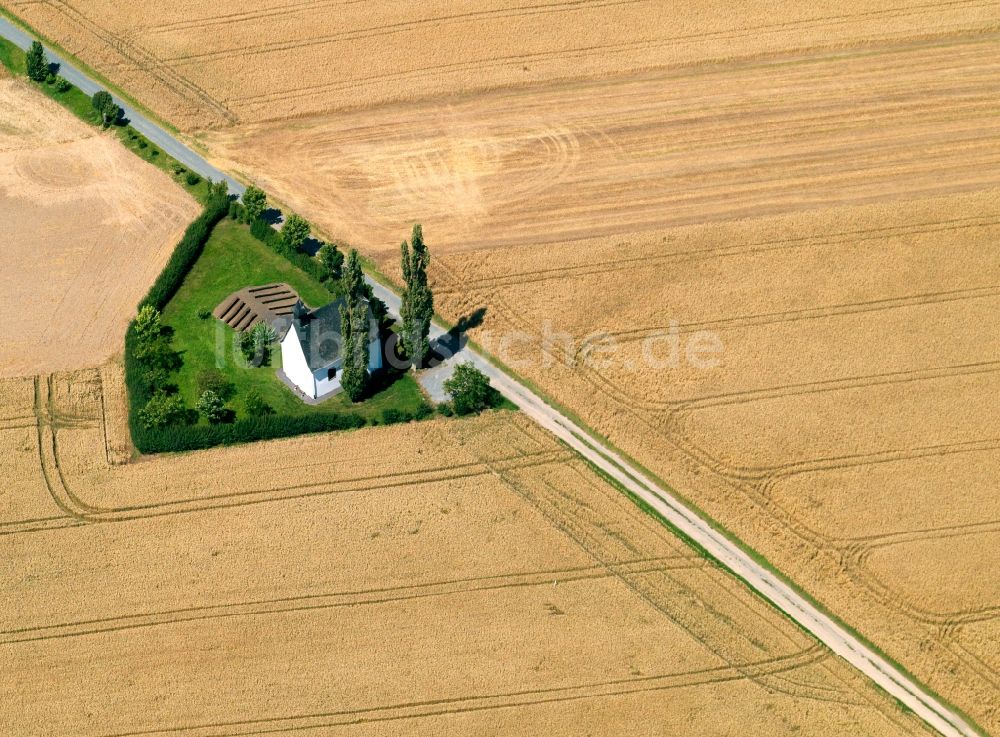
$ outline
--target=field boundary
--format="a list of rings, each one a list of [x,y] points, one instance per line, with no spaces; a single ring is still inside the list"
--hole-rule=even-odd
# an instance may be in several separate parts
[[[574,448],[589,463],[595,456],[615,467],[627,478],[643,486],[648,486],[662,483],[659,479],[619,450],[612,444],[584,424],[570,411],[566,411],[531,384],[484,352],[476,344],[470,344],[472,358],[483,360],[494,368],[493,373],[507,382],[507,392],[525,403],[526,392],[531,392],[542,406],[539,410],[548,421],[543,426],[551,431],[554,424],[585,449]],[[888,664],[912,686],[922,693],[923,697],[908,691],[907,696],[924,708],[924,713],[918,715],[929,723],[934,724],[927,716],[928,712],[941,719],[936,727],[944,733],[968,735],[974,730],[980,734],[986,734],[979,726],[968,728],[940,717],[940,711],[932,707],[945,706],[954,714],[974,725],[973,721],[958,709],[933,693],[906,671],[864,638],[834,616],[820,604],[786,578],[761,556],[743,543],[696,507],[680,496],[667,484],[662,485],[669,497],[691,513],[727,542],[723,549],[728,547],[748,558],[770,574],[794,593],[796,597],[806,602],[820,614],[835,623],[868,651]],[[753,583],[706,549],[705,553],[717,564],[743,580],[761,596],[768,599],[772,605],[791,618],[796,619],[764,593],[760,582]],[[553,412],[564,412],[565,416],[576,428],[569,428],[553,416]],[[794,620],[802,627],[819,639],[836,652],[830,642],[821,638],[810,630],[799,620]],[[669,520],[656,509],[659,521],[669,525]],[[387,283],[393,283],[375,270],[371,271]],[[437,316],[435,320],[437,325],[448,324]],[[681,538],[687,540],[689,545],[695,542],[682,533]],[[888,677],[889,681],[898,685],[898,679]],[[878,682],[870,673],[866,673],[871,681]],[[910,708],[908,704],[901,702],[904,707]],[[946,726],[946,730],[941,730],[942,723]],[[860,669],[856,661],[850,661]],[[609,454],[618,458],[609,459]],[[937,702],[928,706],[928,701]],[[698,547],[692,545],[697,552]]]

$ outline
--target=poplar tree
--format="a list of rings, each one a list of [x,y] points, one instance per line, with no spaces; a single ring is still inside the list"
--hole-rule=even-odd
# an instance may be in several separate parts
[[[422,368],[430,349],[429,336],[431,319],[434,311],[432,293],[427,281],[427,269],[430,259],[429,251],[423,241],[422,230],[420,224],[414,224],[410,244],[405,241],[401,244],[401,264],[405,287],[400,311],[403,349],[414,368]]]
[[[342,288],[346,305],[340,309],[343,359],[341,374],[341,384],[350,399],[355,402],[360,400],[367,386],[368,378],[368,357],[369,335],[367,297],[367,288],[357,251],[352,249],[348,256],[342,279]]]

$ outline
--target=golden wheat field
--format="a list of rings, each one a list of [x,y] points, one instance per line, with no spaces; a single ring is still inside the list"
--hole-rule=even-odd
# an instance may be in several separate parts
[[[398,275],[396,246],[412,221],[421,220],[436,258],[432,270],[439,309],[451,321],[486,310],[475,339],[732,531],[915,674],[990,730],[1000,729],[1000,570],[995,556],[1000,520],[995,481],[1000,424],[1000,342],[995,319],[1000,303],[1000,172],[999,39],[987,33],[816,52],[806,57],[731,62],[490,93],[456,101],[415,103],[308,119],[290,127],[266,123],[215,131],[204,139],[228,165],[248,172],[332,234],[364,246],[390,276]],[[711,370],[648,366],[644,351],[665,352],[672,325],[685,345],[704,332],[722,341],[721,365]],[[596,332],[611,337],[618,349],[606,366],[586,360]],[[565,333],[554,345],[554,358],[542,356],[538,340],[548,332]]]
[[[472,337],[743,540],[921,680],[992,732],[1000,731],[1000,505],[995,489],[1000,433],[998,300],[1000,296],[1000,7],[991,3],[647,3],[451,4],[292,2],[242,9],[196,0],[158,9],[88,1],[11,4],[10,8],[199,140],[219,163],[254,180],[326,233],[356,245],[395,278],[398,243],[419,220],[430,245],[437,308],[450,321],[485,309],[485,321]],[[103,456],[64,436],[60,462],[108,498],[86,501],[109,523],[122,506],[144,511],[164,502],[200,515],[209,503],[187,495],[205,476],[187,457],[108,466],[125,457],[121,440]],[[230,488],[266,489],[249,451],[226,450],[207,486],[221,508]],[[683,345],[706,333],[723,347],[713,368],[648,364],[670,346],[671,329]],[[561,705],[502,725],[501,732],[561,730],[560,709],[611,729],[621,724],[592,707]],[[660,720],[663,731],[746,732],[746,722],[725,723],[714,705]],[[818,719],[793,724],[776,702],[760,734],[813,729]],[[550,486],[542,467],[533,467],[524,484],[560,496],[581,493],[579,484]],[[292,498],[320,471],[294,464]],[[566,334],[544,353],[536,338],[548,331]],[[470,732],[501,716],[467,714]],[[853,734],[866,728],[823,722],[828,731]],[[594,358],[610,339],[616,348],[607,361]],[[269,445],[293,451],[321,440]],[[737,697],[722,712],[735,715],[745,703]],[[515,332],[535,339],[504,342]]]
[[[15,459],[16,489],[5,491],[0,538],[9,606],[0,608],[0,644],[5,670],[17,673],[0,708],[3,734],[287,734],[307,730],[320,734],[578,734],[581,722],[602,734],[698,734],[821,735],[926,735],[925,730],[854,671],[685,545],[519,414],[491,413],[473,420],[435,421],[115,464],[107,455],[122,429],[107,408],[121,402],[120,367],[0,381],[0,452]],[[383,462],[387,453],[398,459],[390,471]]]
[[[129,153],[112,135],[102,135],[18,80],[0,80],[0,211],[4,220],[0,252],[0,313],[4,318],[0,333],[0,377],[27,374],[39,371],[98,364],[121,350],[125,329],[134,307],[162,267],[184,228],[198,212],[197,203],[167,176]]]
[[[593,79],[628,72],[733,59],[782,57],[824,49],[865,46],[873,41],[907,42],[931,37],[957,37],[999,25],[995,4],[979,1],[902,3],[898,0],[804,3],[796,0],[668,3],[657,0],[469,0],[459,3],[442,0],[268,0],[250,5],[234,1],[182,0],[176,3],[125,3],[108,0],[10,1],[5,6],[185,130],[288,118],[408,100],[457,96],[487,89],[531,85],[560,79]]]

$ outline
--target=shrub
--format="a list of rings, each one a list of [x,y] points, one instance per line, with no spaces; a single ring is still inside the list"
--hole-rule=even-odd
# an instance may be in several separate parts
[[[183,402],[178,395],[169,395],[161,391],[149,398],[139,415],[141,421],[147,430],[165,427],[182,422],[186,414]]]
[[[199,413],[203,416],[212,424],[217,424],[224,419],[226,412],[223,400],[217,393],[210,389],[203,391],[197,403],[196,408]]]
[[[186,175],[185,179],[186,183],[190,186],[195,186],[201,182],[201,177],[196,173],[190,170]]]
[[[249,416],[254,417],[259,417],[275,413],[273,408],[268,405],[256,389],[250,389],[244,400],[244,406]]]
[[[452,404],[449,402],[443,402],[437,405],[437,411],[442,415],[446,417],[452,417],[454,414],[454,410]]]
[[[50,86],[55,84],[57,79],[55,74],[50,71],[47,75],[45,79],[45,83]]]
[[[244,208],[238,201],[234,200],[230,202],[228,215],[233,220],[241,223],[244,219]]]
[[[275,329],[265,322],[258,322],[252,329],[243,333],[240,338],[240,347],[245,358],[250,365],[259,366],[269,365],[272,344],[278,339]]]
[[[198,372],[197,381],[198,390],[200,394],[210,391],[216,394],[224,401],[229,399],[233,396],[234,386],[225,375],[219,370],[215,368],[210,368]]]
[[[206,320],[210,318],[212,314],[212,312],[206,308],[200,308],[197,313],[198,318],[202,320]]]
[[[139,137],[138,141],[138,145],[140,149],[144,149],[148,147],[148,142],[144,139]]]
[[[210,200],[201,215],[190,224],[166,265],[145,297],[142,304],[147,304],[161,310],[176,292],[184,278],[198,259],[213,228],[228,212],[228,200],[220,197]]]
[[[451,395],[454,412],[459,415],[464,415],[481,412],[497,403],[498,396],[495,390],[490,386],[488,378],[477,368],[472,363],[466,362],[457,365],[452,376],[444,382],[444,389]]]
[[[413,419],[411,415],[395,408],[387,408],[382,410],[380,417],[381,417],[381,424],[387,425],[407,422]]]

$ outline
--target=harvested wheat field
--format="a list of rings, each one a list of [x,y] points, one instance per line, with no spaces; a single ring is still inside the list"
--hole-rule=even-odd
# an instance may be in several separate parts
[[[457,4],[443,0],[374,0],[362,3],[344,0],[269,0],[248,6],[235,0],[185,0],[171,4],[123,3],[112,0],[56,0],[37,2],[13,0],[8,8],[184,130],[274,120],[406,100],[467,94],[486,89],[531,85],[558,79],[588,79],[667,66],[680,67],[705,61],[754,58],[870,44],[873,40],[898,42],[935,36],[960,36],[997,25],[996,6],[981,2],[922,2],[907,6],[895,1],[806,3],[790,1],[664,3],[659,0],[542,0],[474,0]]]
[[[158,274],[187,223],[197,215],[198,204],[163,173],[139,160],[110,134],[104,136],[20,81],[0,79],[0,211],[4,221],[0,252],[0,312],[5,318],[0,329],[0,376],[29,374],[44,370],[99,364],[121,350],[126,325],[139,299]]]
[[[1000,630],[1000,571],[994,558],[974,552],[1000,544],[1000,510],[995,483],[1000,437],[1000,341],[995,318],[1000,307],[1000,108],[1000,42],[992,32],[648,72],[611,80],[579,81],[313,118],[289,127],[265,123],[217,131],[204,139],[230,166],[248,172],[331,234],[363,246],[391,276],[398,275],[396,246],[412,221],[421,221],[436,260],[432,267],[438,307],[451,321],[485,308],[485,322],[472,336],[742,539],[918,677],[992,731],[1000,730],[1000,672],[995,649]],[[669,342],[647,342],[676,323],[680,341],[721,340],[720,366],[702,371],[685,365],[647,369],[644,350],[668,350]],[[586,338],[608,334],[619,348],[609,362],[587,361]],[[542,356],[539,343],[548,330],[568,334],[572,346],[556,339],[553,357]],[[511,330],[535,338],[534,343],[510,342]]]
[[[473,420],[436,421],[112,464],[106,455],[123,431],[112,407],[121,405],[119,368],[0,381],[0,452],[17,458],[18,488],[6,495],[0,533],[8,605],[0,608],[0,647],[5,668],[17,673],[0,710],[4,735],[221,734],[290,733],[308,729],[318,734],[579,734],[581,722],[600,734],[661,734],[860,735],[929,734],[858,674],[686,546],[519,414],[493,412]],[[390,472],[383,462],[388,453],[399,459]]]
[[[395,277],[398,243],[419,220],[434,255],[431,274],[438,308],[450,321],[486,309],[474,338],[734,533],[912,673],[991,732],[1000,732],[1000,561],[1000,510],[995,479],[1000,460],[1000,336],[995,328],[1000,301],[1000,40],[997,5],[977,2],[832,4],[784,3],[555,3],[531,8],[482,4],[462,13],[428,4],[295,2],[242,11],[196,1],[166,8],[121,8],[92,1],[14,4],[12,9],[202,141],[219,164],[243,173],[333,237],[349,240]],[[200,479],[184,458],[112,467],[65,437],[61,464],[106,489],[86,519],[117,522],[123,506],[144,517],[164,502],[199,515],[210,502],[185,495]],[[683,346],[704,338],[723,347],[714,366],[648,364],[670,346],[672,328]],[[739,701],[687,713],[700,733],[746,731],[745,723],[702,722],[739,711]],[[529,724],[558,731],[556,711],[578,705],[502,725],[511,733]],[[522,484],[570,495],[537,465]],[[534,339],[551,331],[567,334],[549,347],[502,340],[515,331]],[[231,470],[206,486],[224,506]],[[246,470],[247,500],[265,496],[259,475]],[[797,727],[778,718],[761,735]],[[316,488],[297,480],[283,494]],[[659,721],[668,734],[684,721]],[[632,731],[652,723],[629,717]],[[833,733],[861,730],[841,723]]]

